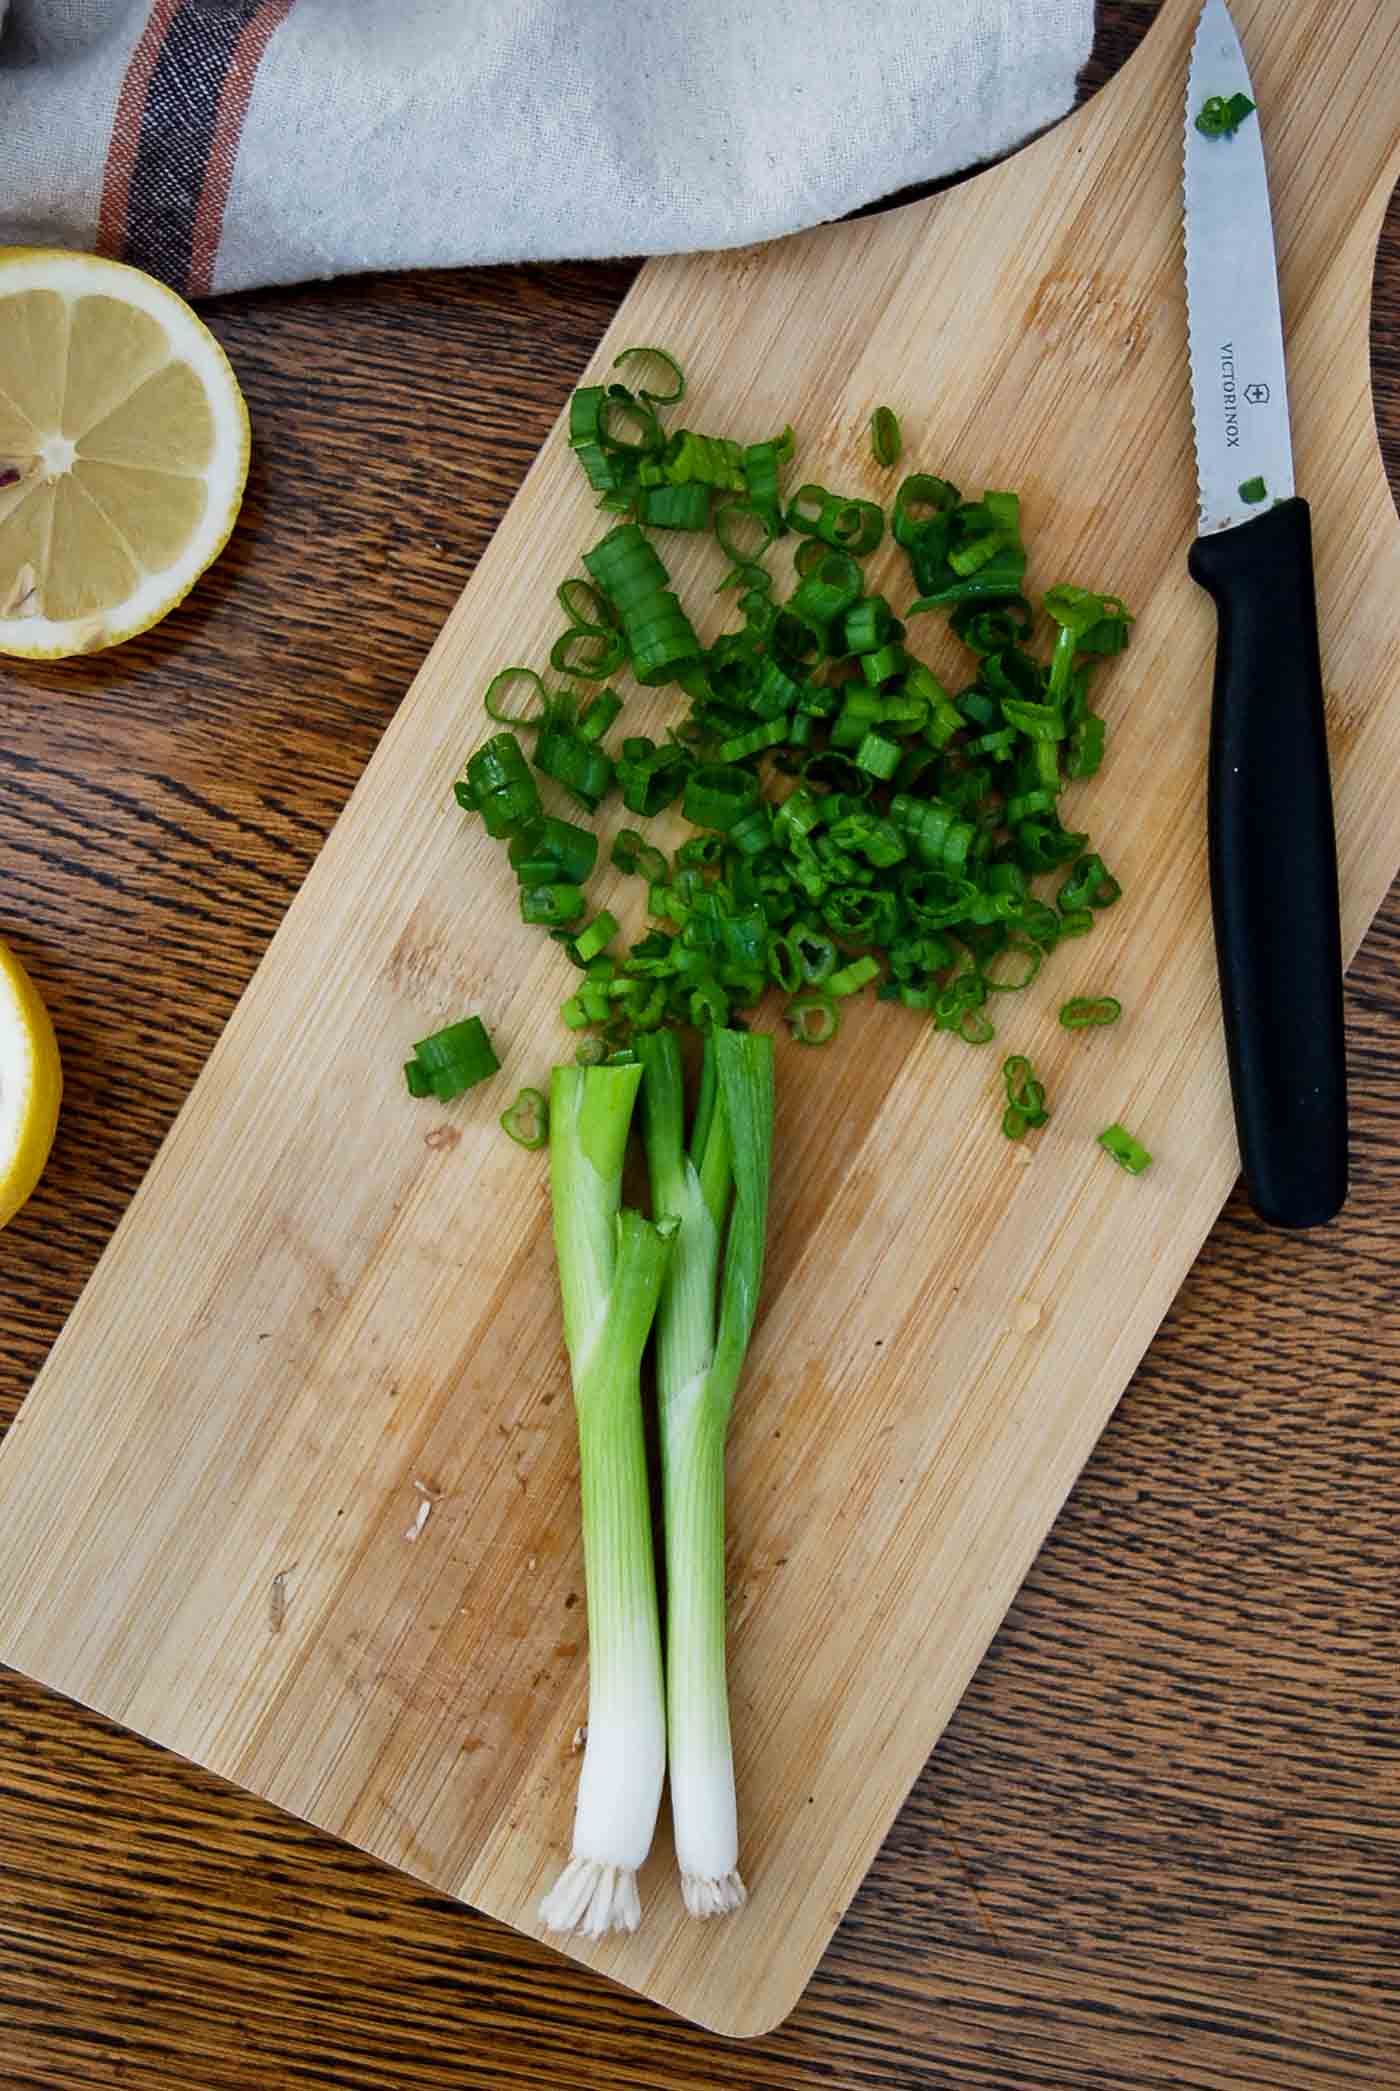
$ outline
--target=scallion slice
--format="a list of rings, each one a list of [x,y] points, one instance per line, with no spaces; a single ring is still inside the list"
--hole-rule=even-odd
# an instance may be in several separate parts
[[[524,1149],[535,1150],[545,1147],[548,1140],[548,1107],[546,1097],[539,1089],[524,1086],[500,1119],[500,1124],[509,1137]]]
[[[758,1304],[763,1269],[774,1116],[771,1038],[716,1028],[706,1039],[700,1099],[687,1152],[679,1047],[672,1032],[652,1034],[638,1043],[644,1072],[643,1114],[653,1207],[678,1216],[680,1225],[658,1312],[658,1372],[667,1598],[666,1662],[670,1787],[677,1856],[686,1908],[698,1918],[723,1914],[742,1906],[746,1894],[738,1866],[738,1830],[726,1678],[724,1463],[727,1427]]]
[[[550,694],[537,672],[525,666],[515,665],[499,671],[488,684],[484,698],[484,707],[488,716],[497,723],[514,729],[533,730],[543,725],[551,710]],[[533,710],[523,714],[513,714],[505,709],[506,693],[512,683],[524,682],[539,700]]]
[[[589,1653],[588,1723],[570,1861],[539,1909],[546,1928],[598,1937],[614,1930],[634,1930],[641,1916],[635,1876],[650,1849],[659,1807],[666,1760],[666,1725],[640,1369],[672,1251],[675,1219],[657,1225],[620,1206],[623,1161],[642,1068],[635,1065],[555,1067],[549,1100],[551,1192],[566,1344],[569,1353],[580,1454]]]
[[[521,887],[519,899],[521,918],[524,922],[552,928],[564,927],[578,920],[586,912],[586,899],[580,886],[563,881]]]
[[[654,369],[662,379],[669,380],[668,389],[659,391],[639,383],[636,396],[654,406],[669,406],[679,404],[685,394],[685,380],[681,366],[668,350],[648,345],[636,345],[624,349],[614,360],[614,368],[619,369],[633,361],[642,366],[635,376],[647,377]]]
[[[422,1097],[431,1094],[444,1102],[463,1093],[496,1073],[500,1064],[481,1018],[475,1016],[458,1021],[414,1044],[413,1059],[404,1065],[406,1084],[411,1096]]]
[[[899,421],[893,410],[885,404],[875,408],[870,427],[872,453],[876,463],[886,469],[898,464],[902,451],[902,437]]]
[[[1059,1012],[1059,1022],[1066,1029],[1074,1030],[1111,1025],[1121,1017],[1122,1004],[1113,996],[1074,997],[1062,1005]]]
[[[728,763],[716,763],[695,769],[686,781],[683,803],[684,816],[698,827],[724,832],[733,827],[736,821],[758,801],[759,781],[753,773]]]
[[[1120,1124],[1114,1122],[1097,1136],[1099,1145],[1130,1174],[1139,1175],[1150,1165],[1152,1157],[1148,1150]]]
[[[1194,126],[1207,137],[1231,137],[1256,106],[1248,96],[1240,91],[1227,97],[1212,95],[1206,99],[1196,117]]]
[[[691,531],[706,529],[710,522],[711,493],[709,488],[697,481],[681,485],[666,484],[640,489],[638,500],[638,520],[647,527]]]
[[[590,923],[573,938],[573,948],[578,961],[585,965],[602,953],[618,932],[619,925],[615,916],[605,909],[599,911]]]
[[[840,1028],[841,1014],[837,1001],[827,994],[811,992],[794,997],[786,1006],[783,1014],[794,1041],[805,1046],[820,1046],[830,1043],[836,1036]]]
[[[494,735],[468,759],[465,778],[475,806],[492,838],[509,838],[541,816],[540,798],[523,753],[513,732]]]

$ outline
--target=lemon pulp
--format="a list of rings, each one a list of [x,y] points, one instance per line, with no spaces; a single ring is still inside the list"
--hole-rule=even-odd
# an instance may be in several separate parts
[[[27,1200],[42,1174],[53,1140],[60,1105],[62,1081],[58,1049],[51,1022],[36,988],[14,954],[0,941],[0,1227],[4,1226]]]
[[[248,418],[236,380],[220,346],[181,298],[142,272],[97,257],[46,250],[0,251],[0,651],[44,659],[99,649],[149,628],[180,601],[227,540],[241,501],[248,460]]]

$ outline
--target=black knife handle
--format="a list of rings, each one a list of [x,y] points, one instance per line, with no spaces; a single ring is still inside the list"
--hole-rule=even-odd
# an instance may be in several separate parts
[[[1320,1224],[1338,1213],[1347,1190],[1347,1115],[1337,861],[1328,765],[1308,506],[1292,497],[1246,523],[1195,541],[1188,570],[1217,603],[1218,625],[1208,787],[1210,879],[1228,1061],[1242,1164],[1252,1204],[1264,1220],[1294,1229]]]

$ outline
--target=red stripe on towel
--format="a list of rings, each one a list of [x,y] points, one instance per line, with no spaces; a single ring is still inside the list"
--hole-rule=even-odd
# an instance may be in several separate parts
[[[213,142],[194,224],[188,291],[191,296],[206,294],[211,287],[226,203],[242,132],[256,74],[270,38],[290,10],[293,0],[264,0],[240,36],[222,85]]]

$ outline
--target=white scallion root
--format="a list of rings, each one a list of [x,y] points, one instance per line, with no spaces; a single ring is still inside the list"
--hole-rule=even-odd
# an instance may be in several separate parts
[[[737,1869],[719,1877],[709,1877],[682,1872],[682,1891],[686,1909],[691,1916],[702,1919],[730,1913],[745,1905],[748,1893]]]
[[[552,1932],[600,1938],[614,1932],[634,1932],[640,1923],[641,1909],[635,1870],[574,1856],[563,1871],[555,1885],[539,1904],[539,1920]]]

